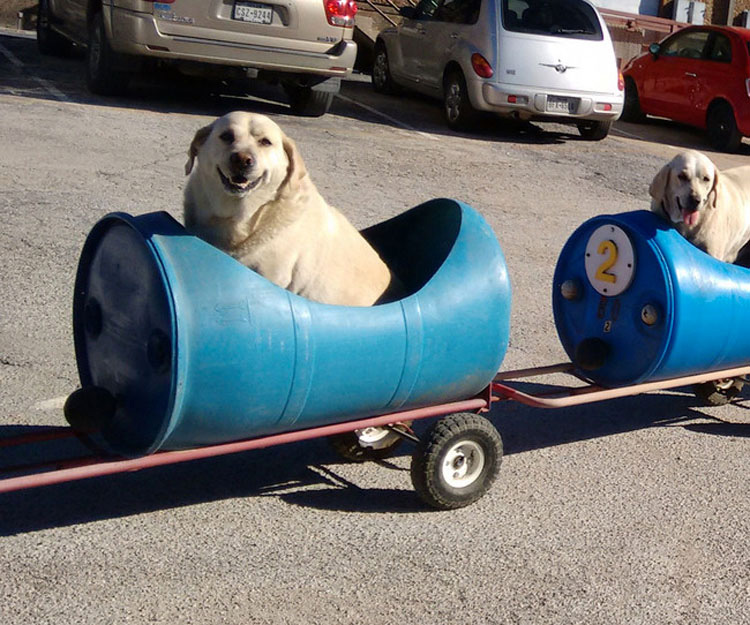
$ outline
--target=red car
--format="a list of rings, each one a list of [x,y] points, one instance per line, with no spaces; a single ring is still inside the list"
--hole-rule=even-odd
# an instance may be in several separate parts
[[[718,150],[737,151],[744,136],[750,136],[750,30],[725,26],[695,26],[682,29],[658,43],[651,44],[648,52],[631,60],[623,71],[625,79],[625,99],[622,117],[623,121],[643,121],[647,115],[663,117],[708,130],[709,141]]]

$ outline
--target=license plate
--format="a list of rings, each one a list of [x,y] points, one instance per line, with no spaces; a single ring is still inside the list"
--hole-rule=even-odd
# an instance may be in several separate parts
[[[252,23],[263,24],[269,24],[272,22],[273,10],[269,5],[252,2],[244,2],[239,0],[235,2],[232,15],[233,19]]]
[[[578,107],[578,99],[574,98],[555,96],[548,96],[547,101],[546,110],[549,112],[575,113]]]

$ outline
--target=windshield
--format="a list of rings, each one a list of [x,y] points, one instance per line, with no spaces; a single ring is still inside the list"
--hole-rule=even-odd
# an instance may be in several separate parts
[[[603,39],[600,23],[595,10],[592,6],[580,0],[502,0],[502,19],[505,30],[515,32],[549,35],[556,36],[599,40]]]

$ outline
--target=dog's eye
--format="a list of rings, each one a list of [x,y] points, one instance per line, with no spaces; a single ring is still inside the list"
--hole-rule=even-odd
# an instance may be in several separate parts
[[[709,182],[710,180],[711,179],[707,176],[704,176],[703,180],[705,181],[703,182]]]
[[[259,143],[263,146],[268,146],[272,145],[272,144],[271,140],[265,137],[264,137],[260,139]]]
[[[219,138],[223,141],[227,143],[233,143],[235,139],[235,137],[234,132],[230,130],[226,130],[221,134]]]
[[[684,173],[680,173],[679,175],[678,173],[678,178],[683,181],[687,181],[688,180],[688,176]]]

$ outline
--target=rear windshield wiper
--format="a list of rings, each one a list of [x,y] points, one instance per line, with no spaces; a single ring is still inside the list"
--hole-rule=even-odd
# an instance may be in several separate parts
[[[593,34],[591,31],[583,29],[573,29],[558,28],[551,30],[552,34]]]

